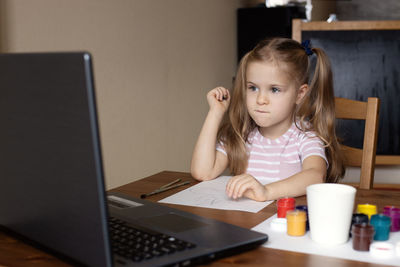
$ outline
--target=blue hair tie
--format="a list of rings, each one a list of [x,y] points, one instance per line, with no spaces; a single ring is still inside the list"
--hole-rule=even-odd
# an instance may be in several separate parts
[[[306,40],[301,43],[303,44],[301,44],[305,51],[308,56],[312,55],[313,53],[311,46],[311,44],[310,40]]]

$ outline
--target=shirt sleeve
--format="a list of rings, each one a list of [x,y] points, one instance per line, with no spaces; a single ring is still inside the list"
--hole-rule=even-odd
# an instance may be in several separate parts
[[[225,150],[224,146],[222,142],[218,142],[216,145],[216,150],[221,152],[222,153],[227,156],[227,154]]]
[[[323,158],[329,167],[329,163],[326,157],[324,144],[320,138],[318,137],[313,133],[309,132],[305,134],[300,143],[300,152],[301,162],[303,162],[307,157],[312,156],[319,156]]]

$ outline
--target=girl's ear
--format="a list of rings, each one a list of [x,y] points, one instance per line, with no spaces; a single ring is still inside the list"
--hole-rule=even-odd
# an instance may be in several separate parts
[[[296,104],[300,104],[304,97],[307,93],[309,89],[309,88],[308,84],[303,84],[303,86],[302,84],[298,90],[296,102]]]

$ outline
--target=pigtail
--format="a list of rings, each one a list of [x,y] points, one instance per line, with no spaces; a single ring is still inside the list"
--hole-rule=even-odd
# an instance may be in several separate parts
[[[246,89],[246,72],[249,53],[244,56],[240,62],[235,81],[230,105],[218,132],[217,139],[224,144],[224,147],[228,157],[228,166],[231,174],[237,175],[246,172],[248,161],[248,156],[245,143],[246,143],[248,135],[255,126],[248,114],[245,102],[246,96],[245,87]]]
[[[309,111],[307,115],[314,130],[325,143],[326,145],[326,155],[329,163],[329,167],[327,171],[327,182],[337,182],[344,175],[345,169],[341,154],[340,146],[336,134],[335,102],[334,99],[333,80],[331,67],[329,59],[322,49],[316,48],[312,48],[313,53],[317,56],[317,61],[313,78],[310,85],[309,96],[306,101],[305,105]]]

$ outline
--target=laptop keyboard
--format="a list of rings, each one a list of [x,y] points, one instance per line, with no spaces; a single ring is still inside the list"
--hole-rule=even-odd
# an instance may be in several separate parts
[[[176,252],[194,248],[196,245],[164,234],[146,231],[142,229],[135,228],[123,221],[113,217],[109,217],[109,227],[112,249],[114,253],[127,259],[137,262],[174,253]]]

